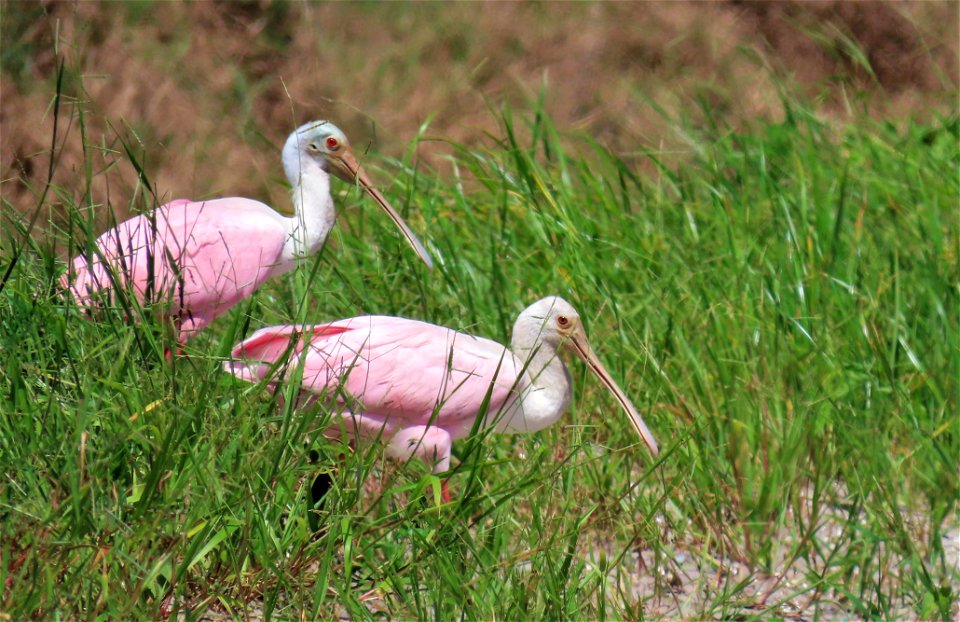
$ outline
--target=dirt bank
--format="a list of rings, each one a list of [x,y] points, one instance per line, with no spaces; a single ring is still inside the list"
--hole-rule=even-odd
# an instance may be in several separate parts
[[[840,118],[859,112],[899,119],[956,110],[958,3],[780,3],[726,2],[707,4],[664,2],[585,4],[302,4],[255,2],[180,3],[8,2],[1,4],[3,60],[0,76],[3,198],[21,211],[33,209],[46,176],[52,124],[50,111],[59,52],[67,64],[67,135],[62,142],[56,181],[64,192],[80,203],[83,154],[75,106],[84,106],[88,148],[95,151],[98,170],[115,169],[96,178],[91,198],[123,212],[136,179],[117,138],[118,131],[132,142],[162,198],[246,195],[283,203],[277,148],[295,124],[313,118],[335,119],[362,149],[375,141],[377,150],[396,156],[428,119],[430,133],[475,145],[498,128],[490,110],[507,101],[524,109],[545,90],[547,107],[562,130],[584,130],[628,156],[648,148],[685,149],[659,110],[703,124],[712,120],[737,126],[759,118],[778,118],[782,90],[804,93],[824,114]],[[420,150],[428,158],[446,149],[431,142]]]

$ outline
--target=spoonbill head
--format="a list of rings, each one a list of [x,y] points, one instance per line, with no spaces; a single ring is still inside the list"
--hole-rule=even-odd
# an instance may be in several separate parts
[[[467,436],[480,416],[482,426],[504,433],[531,433],[555,423],[568,408],[571,397],[570,375],[558,354],[566,349],[580,357],[615,397],[626,412],[632,426],[655,457],[659,452],[658,445],[635,407],[596,356],[586,338],[579,315],[570,304],[558,297],[548,297],[534,303],[519,315],[514,328],[511,349],[489,339],[471,336],[448,328],[409,319],[384,316],[362,316],[314,326],[276,326],[262,329],[233,348],[232,359],[224,363],[225,371],[251,383],[267,379],[272,385],[296,372],[304,390],[322,395],[340,417],[327,432],[332,436],[347,434],[350,440],[378,439],[386,443],[388,455],[401,460],[418,457],[440,472],[449,470],[452,441]]]
[[[335,220],[334,204],[330,191],[330,173],[361,186],[391,218],[424,263],[432,268],[429,254],[401,217],[373,185],[359,163],[344,133],[329,121],[316,121],[302,125],[288,137],[282,152],[283,167],[292,187],[293,217],[285,217],[261,202],[239,197],[197,201],[175,200],[148,213],[135,216],[99,236],[95,245],[73,259],[61,283],[82,306],[92,309],[111,301],[119,289],[131,292],[140,303],[161,302],[161,313],[173,319],[183,343],[244,298],[249,297],[266,280],[295,268],[298,260],[320,250]]]
[[[554,368],[562,367],[566,379],[556,384],[564,386],[569,396],[570,384],[567,370],[557,358],[559,352],[565,350],[580,358],[590,370],[613,395],[628,416],[632,426],[655,457],[659,455],[658,445],[639,412],[596,355],[589,342],[579,314],[571,304],[558,296],[550,296],[537,301],[522,312],[515,323],[511,343],[514,354],[523,358],[525,353],[529,369],[535,373],[538,368],[549,377]],[[547,407],[542,419],[545,427],[555,422],[566,408],[565,402],[559,410]],[[520,420],[525,424],[536,418],[528,415]]]
[[[305,173],[309,176],[317,176],[323,173],[330,173],[347,182],[357,184],[366,191],[387,214],[426,266],[432,269],[433,265],[431,257],[415,234],[372,182],[360,164],[345,133],[329,121],[314,121],[301,126],[289,136],[284,146],[282,156],[285,173],[294,191],[294,206],[298,199],[296,190],[302,191],[302,180]],[[314,166],[320,170],[313,171]]]

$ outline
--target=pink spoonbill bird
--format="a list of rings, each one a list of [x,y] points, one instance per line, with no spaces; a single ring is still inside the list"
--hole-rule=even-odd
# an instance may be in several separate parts
[[[449,471],[452,441],[468,436],[478,415],[485,413],[482,425],[501,433],[532,433],[554,424],[568,408],[572,393],[569,372],[559,356],[561,349],[575,353],[615,396],[633,427],[655,457],[659,448],[643,419],[591,349],[577,311],[560,297],[545,297],[530,306],[520,314],[513,328],[511,350],[496,342],[416,320],[384,316],[361,316],[315,326],[277,326],[261,329],[232,349],[232,360],[224,362],[224,370],[250,383],[266,379],[273,383],[302,366],[302,386],[306,391],[324,395],[337,405],[342,418],[326,434],[331,435],[347,434],[350,439],[382,439],[390,456],[403,461],[416,456],[438,472]],[[444,499],[450,500],[444,484]]]
[[[101,235],[90,253],[76,256],[61,282],[82,306],[92,308],[117,287],[129,288],[141,303],[164,302],[164,314],[172,318],[178,330],[181,344],[243,299],[249,297],[264,281],[294,268],[298,260],[319,251],[334,223],[335,212],[330,190],[330,173],[350,183],[358,183],[391,218],[423,262],[432,268],[430,256],[413,232],[366,176],[343,132],[329,121],[314,121],[301,126],[288,137],[282,152],[283,169],[292,187],[293,217],[285,217],[259,201],[236,197],[202,201],[175,200],[149,213],[133,217]]]

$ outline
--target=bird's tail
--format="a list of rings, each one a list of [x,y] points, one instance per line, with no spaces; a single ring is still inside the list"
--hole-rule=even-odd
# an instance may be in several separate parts
[[[306,343],[315,336],[335,335],[348,331],[346,327],[331,325],[281,325],[269,327],[259,330],[247,339],[235,345],[231,352],[231,360],[223,362],[224,371],[248,382],[256,382],[263,379],[277,363],[302,352]]]

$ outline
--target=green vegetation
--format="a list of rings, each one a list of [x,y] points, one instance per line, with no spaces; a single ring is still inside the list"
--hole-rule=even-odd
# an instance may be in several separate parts
[[[865,121],[838,127],[825,122],[800,102],[785,100],[786,120],[734,132],[720,122],[701,128],[675,122],[690,146],[691,158],[669,165],[650,149],[644,175],[587,137],[560,132],[537,105],[531,113],[501,113],[501,135],[482,151],[421,138],[420,150],[451,150],[455,176],[441,175],[409,158],[372,161],[391,201],[408,215],[438,260],[434,273],[426,272],[386,220],[369,209],[352,209],[360,193],[341,192],[339,224],[322,253],[292,274],[271,283],[167,362],[170,333],[146,310],[119,308],[91,323],[56,291],[64,256],[96,237],[92,192],[94,144],[74,187],[49,189],[67,208],[42,235],[4,204],[3,268],[18,261],[0,292],[0,583],[7,581],[0,608],[9,618],[150,619],[181,611],[191,620],[212,611],[287,619],[357,618],[502,619],[784,618],[802,612],[870,618],[951,618],[960,578],[944,547],[946,528],[956,531],[958,455],[958,305],[960,264],[958,119],[902,126]],[[559,293],[580,309],[598,352],[644,414],[664,450],[654,464],[610,398],[576,366],[576,402],[562,424],[531,437],[493,437],[458,443],[452,505],[438,505],[438,481],[418,463],[394,465],[374,446],[355,452],[317,435],[329,415],[318,405],[298,407],[291,385],[272,393],[225,376],[219,367],[231,344],[263,325],[379,312],[414,317],[507,341],[514,316],[533,299]],[[155,204],[141,155],[122,130],[133,194],[122,199],[143,210]],[[335,485],[315,513],[310,509],[310,482],[319,471],[331,472]]]

